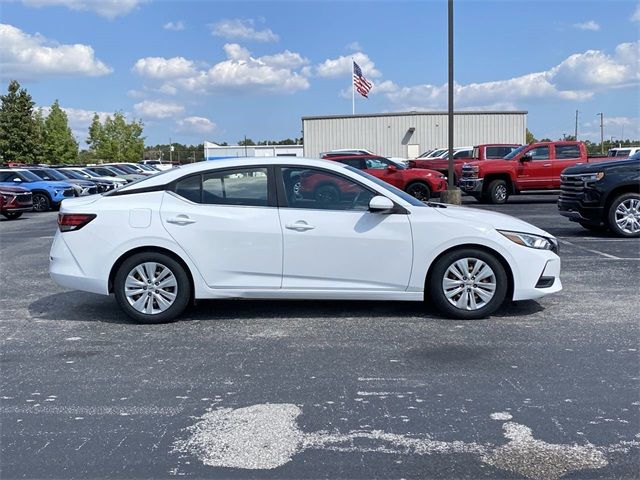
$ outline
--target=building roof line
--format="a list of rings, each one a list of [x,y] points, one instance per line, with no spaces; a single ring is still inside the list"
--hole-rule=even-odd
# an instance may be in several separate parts
[[[347,118],[387,117],[394,116],[416,116],[439,115],[446,115],[449,113],[445,111],[411,111],[409,112],[370,113],[350,115],[335,115],[313,116],[303,116],[301,121],[310,120],[334,119]],[[461,115],[525,115],[529,112],[525,110],[511,110],[509,111],[455,111],[454,116]]]

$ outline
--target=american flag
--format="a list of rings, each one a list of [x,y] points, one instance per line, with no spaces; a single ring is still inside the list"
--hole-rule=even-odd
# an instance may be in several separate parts
[[[354,61],[353,64],[353,84],[355,88],[363,97],[368,98],[368,94],[374,85],[366,79],[363,75],[362,71],[359,65]]]

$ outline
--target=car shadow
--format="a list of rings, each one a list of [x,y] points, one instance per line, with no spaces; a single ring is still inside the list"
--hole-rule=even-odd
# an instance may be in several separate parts
[[[441,316],[429,306],[419,302],[331,301],[307,300],[201,300],[181,314],[180,321],[240,320],[259,319],[343,318],[347,319],[372,318],[409,318],[436,321],[454,321]],[[36,319],[70,321],[91,321],[116,324],[136,324],[120,308],[113,297],[76,291],[56,293],[39,299],[31,303],[28,308],[32,318]],[[544,310],[538,302],[532,301],[507,302],[487,320],[534,315]]]

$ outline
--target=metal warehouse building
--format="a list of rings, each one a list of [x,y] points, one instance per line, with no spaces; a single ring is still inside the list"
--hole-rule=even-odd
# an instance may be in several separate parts
[[[309,157],[318,157],[321,152],[342,148],[358,148],[367,149],[377,154],[392,157],[414,158],[424,151],[431,148],[446,147],[448,142],[448,124],[446,112],[409,112],[405,113],[365,114],[338,116],[310,116],[302,118],[304,145],[304,156]],[[526,140],[526,111],[471,111],[454,113],[454,138],[455,146],[468,146],[487,143],[515,143],[524,144]]]

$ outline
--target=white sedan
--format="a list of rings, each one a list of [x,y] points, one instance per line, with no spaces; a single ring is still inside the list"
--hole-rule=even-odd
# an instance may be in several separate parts
[[[280,299],[402,300],[431,302],[445,317],[472,319],[489,316],[507,299],[516,301],[537,298],[562,290],[557,242],[550,234],[516,218],[492,212],[440,204],[423,203],[376,178],[335,161],[275,158],[249,158],[202,162],[169,170],[102,195],[64,200],[59,216],[59,228],[50,251],[50,275],[61,286],[107,295],[112,293],[123,310],[134,319],[148,324],[175,320],[193,299],[247,298]]]

